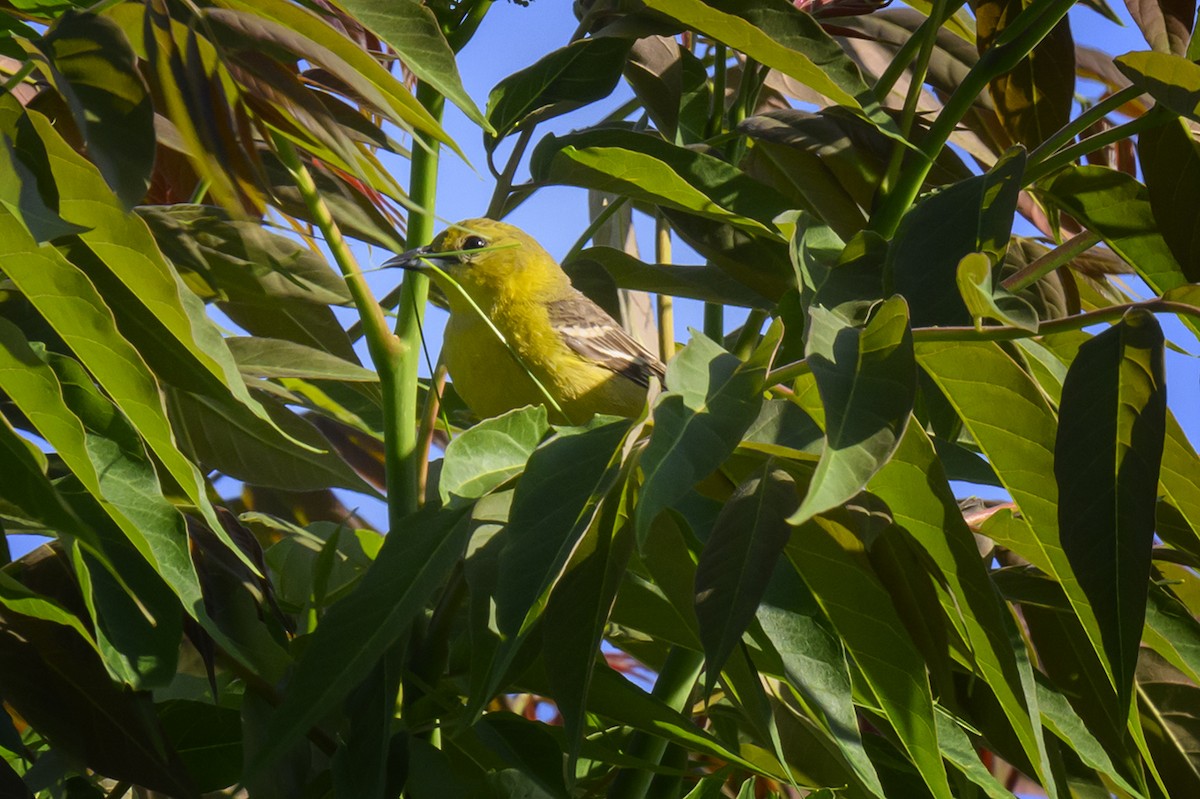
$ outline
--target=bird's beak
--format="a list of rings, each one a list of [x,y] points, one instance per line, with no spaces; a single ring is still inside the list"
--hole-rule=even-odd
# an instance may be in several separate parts
[[[380,267],[381,269],[392,268],[398,268],[414,270],[421,270],[429,268],[427,261],[445,260],[446,257],[433,252],[430,245],[416,248],[397,255],[386,261]]]

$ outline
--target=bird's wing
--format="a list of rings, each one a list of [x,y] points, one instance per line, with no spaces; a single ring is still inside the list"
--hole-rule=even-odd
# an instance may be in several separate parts
[[[547,304],[551,325],[571,350],[583,357],[618,374],[643,387],[647,387],[652,376],[664,379],[665,367],[658,357],[634,340],[607,313],[581,293],[573,291],[570,295]]]

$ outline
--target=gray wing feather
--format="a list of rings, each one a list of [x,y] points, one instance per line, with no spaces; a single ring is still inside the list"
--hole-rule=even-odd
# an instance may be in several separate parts
[[[628,335],[619,324],[598,306],[581,293],[574,291],[570,296],[547,304],[550,322],[568,346],[579,355],[618,374],[643,387],[648,387],[651,376],[657,376],[661,381],[665,376],[665,367],[659,358]]]

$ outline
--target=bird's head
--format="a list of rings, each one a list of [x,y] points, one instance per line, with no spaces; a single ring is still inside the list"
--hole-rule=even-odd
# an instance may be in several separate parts
[[[384,265],[420,270],[435,265],[465,291],[475,303],[485,309],[497,302],[523,296],[540,296],[560,290],[569,280],[555,261],[532,237],[512,225],[485,218],[462,221],[445,230],[428,245],[402,254],[388,261]],[[433,276],[449,299],[452,311],[457,310],[459,292],[434,271]]]

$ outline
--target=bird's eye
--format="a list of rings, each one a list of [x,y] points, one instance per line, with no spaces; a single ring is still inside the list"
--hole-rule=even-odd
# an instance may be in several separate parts
[[[484,249],[488,244],[486,240],[478,236],[467,236],[462,242],[461,249],[466,251]]]

